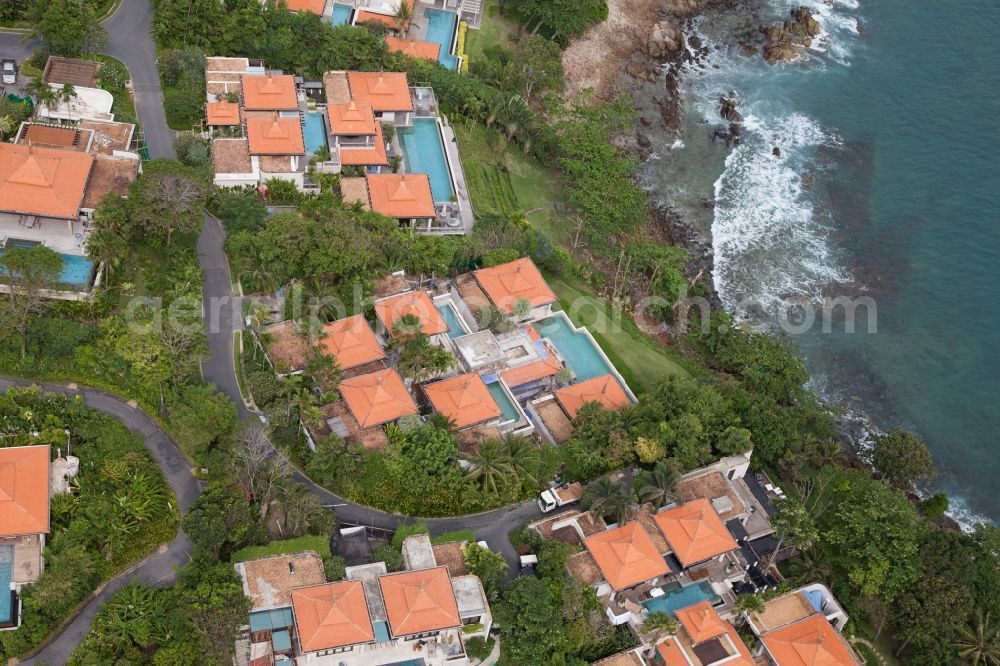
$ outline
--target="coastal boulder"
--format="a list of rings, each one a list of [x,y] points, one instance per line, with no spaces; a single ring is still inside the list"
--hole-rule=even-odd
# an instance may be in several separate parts
[[[800,47],[810,47],[812,43],[812,38],[820,34],[822,28],[809,9],[804,7],[799,7],[791,11],[792,21],[786,21],[781,25],[759,26],[759,32],[764,36],[764,44],[761,52],[768,63],[773,63],[794,58],[798,53]]]
[[[737,109],[737,104],[734,98],[722,96],[719,101],[720,105],[720,116],[731,123],[739,123],[741,120],[741,116]]]
[[[668,21],[662,21],[655,24],[647,43],[647,53],[654,58],[665,58],[674,55],[681,49],[684,44],[684,37],[680,30]]]

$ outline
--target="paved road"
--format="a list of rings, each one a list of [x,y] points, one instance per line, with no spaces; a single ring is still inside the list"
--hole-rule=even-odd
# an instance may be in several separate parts
[[[25,35],[22,33],[0,32],[0,57],[5,58],[14,58],[19,63],[29,56],[31,52],[37,44],[38,40],[22,41]]]
[[[142,438],[144,445],[163,472],[178,501],[182,511],[186,511],[200,492],[200,487],[183,457],[160,427],[143,412],[128,405],[124,400],[97,390],[86,389],[76,390],[56,385],[40,384],[45,390],[70,395],[82,395],[87,406],[93,409],[113,416]],[[81,612],[59,635],[34,657],[22,663],[29,664],[65,664],[71,652],[83,639],[89,631],[93,620],[99,609],[119,588],[130,582],[139,581],[152,585],[169,585],[174,581],[177,569],[186,564],[190,558],[191,545],[182,531],[165,549],[147,559],[139,566],[113,580],[88,602]],[[0,390],[5,391],[14,386],[30,386],[37,382],[0,378]]]

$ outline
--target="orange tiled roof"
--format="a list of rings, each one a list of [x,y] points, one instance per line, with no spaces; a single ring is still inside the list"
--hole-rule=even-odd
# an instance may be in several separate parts
[[[728,666],[755,666],[755,662],[752,657],[747,647],[730,621],[724,621],[726,632],[730,639],[737,649],[741,657],[728,662]]]
[[[398,637],[456,627],[461,624],[457,604],[447,567],[442,565],[434,568],[380,576],[378,580],[385,603],[390,630],[394,637]]]
[[[94,159],[91,155],[77,151],[41,148],[31,146],[0,143],[0,210],[19,213],[59,218],[77,218]]]
[[[406,74],[398,72],[359,72],[353,71],[347,73],[352,98],[360,103],[370,104],[375,112],[390,111],[413,111],[413,106]],[[360,11],[359,17],[368,12]]]
[[[441,47],[438,43],[425,41],[404,39],[393,36],[386,36],[386,41],[389,51],[399,52],[412,57],[428,59],[434,61],[438,59]]]
[[[366,176],[372,209],[388,217],[397,218],[434,218],[436,213],[428,175],[424,173],[416,174],[370,174]]]
[[[285,0],[286,5],[288,10],[295,12],[307,12],[322,15],[326,5],[326,0]]]
[[[328,106],[331,133],[335,135],[343,135],[354,136],[375,134],[375,119],[371,104],[365,103],[359,104],[356,100],[352,100],[347,103]]]
[[[656,648],[658,656],[665,666],[690,666],[687,660],[677,642],[675,638],[667,638],[666,640],[658,644]]]
[[[387,165],[389,164],[386,152],[385,141],[381,123],[376,121],[375,126],[375,139],[373,147],[363,148],[349,148],[341,147],[339,151],[341,164],[346,165],[357,165],[361,166],[376,165]]]
[[[348,369],[376,361],[385,357],[381,346],[364,317],[360,315],[355,315],[327,324],[323,330],[324,335],[320,341],[320,346],[325,354],[334,356],[342,369]]]
[[[686,567],[738,548],[737,544],[708,500],[698,499],[657,514],[655,520],[677,558]]]
[[[305,154],[304,141],[300,122],[298,118],[290,118],[273,117],[269,118],[248,118],[246,122],[250,155],[296,155]]]
[[[480,376],[475,373],[468,373],[429,384],[424,386],[424,391],[435,410],[453,421],[457,429],[482,423],[502,416],[501,410]]]
[[[856,666],[859,662],[843,638],[820,613],[762,635],[761,640],[777,666]]]
[[[427,293],[422,291],[411,291],[376,301],[374,305],[376,315],[386,330],[391,333],[396,323],[403,317],[407,315],[414,315],[421,321],[421,332],[427,335],[436,335],[448,332],[448,326],[434,305]]]
[[[554,357],[550,356],[545,359],[540,359],[502,372],[500,377],[511,387],[517,387],[547,377],[555,375],[560,371],[561,367]]]
[[[399,25],[394,15],[372,11],[360,10],[357,15],[356,23],[361,23],[370,21],[374,21],[382,23],[394,29],[398,29]],[[409,6],[412,14],[413,4],[413,0],[405,0]],[[408,27],[410,23],[407,21],[404,27]]]
[[[234,126],[240,124],[240,115],[238,105],[224,100],[212,103],[206,103],[206,110],[207,124],[211,126]]]
[[[298,110],[298,103],[295,88],[294,77],[290,75],[280,75],[267,74],[263,75],[242,75],[241,79],[244,104],[244,108],[248,110]]]
[[[598,533],[586,538],[584,544],[598,565],[608,583],[616,590],[624,589],[669,573],[669,567],[640,523],[632,522],[617,528]]]
[[[0,536],[13,536],[49,532],[49,505],[50,449],[48,445],[0,448]]]
[[[698,644],[726,633],[725,623],[718,615],[708,601],[703,601],[676,611],[675,615],[690,637],[692,644]]]
[[[296,625],[302,652],[311,652],[374,641],[374,632],[363,588],[361,581],[343,581],[292,590],[291,596]]]
[[[385,369],[376,372],[346,379],[340,383],[339,388],[345,402],[362,428],[374,427],[409,414],[417,414],[417,408],[398,373],[392,369]]]
[[[508,263],[475,271],[474,276],[495,306],[509,313],[513,313],[515,304],[520,298],[525,298],[535,307],[555,302],[557,298],[530,258],[525,257]]]
[[[597,402],[607,409],[616,410],[630,403],[629,399],[620,385],[612,375],[602,375],[555,391],[555,397],[570,418],[574,418],[581,407],[585,404],[591,402]]]

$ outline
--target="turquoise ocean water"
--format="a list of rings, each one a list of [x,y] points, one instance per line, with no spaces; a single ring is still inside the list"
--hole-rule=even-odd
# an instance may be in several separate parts
[[[877,333],[847,334],[835,323],[830,334],[817,327],[792,339],[808,361],[818,391],[879,428],[900,426],[916,430],[928,443],[942,472],[934,487],[952,495],[954,516],[967,523],[982,517],[1000,520],[1000,494],[995,491],[1000,465],[1000,167],[1000,69],[993,31],[1000,26],[1000,3],[884,0],[835,0],[831,3],[807,2],[826,31],[798,61],[774,66],[726,47],[713,52],[706,67],[687,76],[686,122],[678,140],[663,146],[641,171],[646,183],[711,234],[716,261],[715,284],[726,306],[736,311],[745,298],[754,303],[752,319],[771,322],[792,298],[816,301],[826,295],[868,296],[877,304]],[[770,0],[741,26],[731,18],[703,20],[693,32],[708,44],[724,44],[743,28],[783,20],[795,4]],[[706,125],[718,125],[719,94],[736,93],[744,120],[740,144],[732,149],[710,141]]]

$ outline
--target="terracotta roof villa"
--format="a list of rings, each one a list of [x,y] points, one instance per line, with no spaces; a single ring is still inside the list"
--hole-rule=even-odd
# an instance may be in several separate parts
[[[819,613],[805,619],[761,635],[761,641],[776,666],[856,666],[861,663],[840,633],[834,630],[828,621]]]
[[[447,566],[439,566],[434,568],[379,576],[378,581],[385,603],[389,626],[393,636],[399,637],[457,627],[461,624],[458,607]]]
[[[526,257],[508,263],[475,271],[473,275],[490,300],[495,306],[508,313],[513,313],[516,303],[521,299],[526,299],[534,308],[556,302],[557,298],[531,259]]]
[[[675,612],[677,619],[685,629],[692,642],[696,644],[715,638],[726,633],[725,624],[712,607],[708,601],[703,601]]]
[[[659,666],[705,666],[724,663],[728,666],[753,666],[755,662],[732,623],[721,618],[707,601],[675,611],[680,627],[676,634],[657,644],[655,651]]]
[[[314,550],[295,553],[249,560],[233,565],[243,582],[244,594],[251,599],[251,609],[260,610],[288,606],[291,602],[291,591],[294,587],[318,584],[325,582],[322,558]]]
[[[294,76],[288,75],[276,75],[268,73],[263,75],[242,75],[241,79],[244,108],[248,110],[275,111],[285,110],[298,111],[298,101],[295,88]]]
[[[49,489],[50,447],[45,445],[0,448],[0,537],[48,533],[50,524],[49,513]]]
[[[248,118],[246,122],[249,148],[251,155],[301,155],[305,153],[304,143],[301,125],[298,118],[289,118],[273,117],[271,118]]]
[[[303,652],[314,652],[374,641],[375,635],[362,583],[358,581],[343,581],[296,589],[292,593],[292,604],[300,646]]]
[[[352,98],[361,104],[369,104],[376,113],[401,111],[406,113],[414,110],[406,74],[398,72],[365,72],[349,71],[347,75]]]
[[[423,173],[403,174],[384,173],[386,174],[370,174],[366,176],[369,193],[369,199],[372,210],[388,217],[404,220],[435,218],[436,212],[428,175]]]
[[[92,155],[70,150],[61,150],[3,143],[0,146],[0,211],[36,215],[44,217],[73,219],[78,217],[94,159]]]
[[[223,100],[216,102],[206,102],[206,112],[207,124],[211,126],[237,126],[241,124],[239,105]]]
[[[637,521],[614,529],[598,533],[586,538],[584,544],[601,570],[604,577],[614,590],[621,590],[670,573],[669,567],[645,530]]]
[[[420,319],[422,333],[431,336],[446,333],[449,327],[425,291],[412,291],[376,301],[374,305],[376,316],[385,331],[390,334],[398,321],[409,314]]]
[[[590,402],[596,402],[602,405],[605,409],[615,410],[632,403],[618,382],[612,375],[602,375],[555,391],[555,396],[560,405],[571,419],[575,417],[580,408]]]
[[[441,45],[435,42],[429,42],[425,41],[404,39],[390,35],[385,37],[389,52],[399,52],[414,57],[437,61],[440,53]]]
[[[721,519],[707,500],[699,499],[659,513],[655,516],[655,520],[677,558],[685,568],[737,549],[738,546]]]
[[[487,422],[502,417],[502,412],[480,375],[472,372],[425,385],[422,389],[435,410],[450,419],[458,429]]]
[[[404,415],[417,413],[417,408],[398,373],[392,369],[385,369],[376,372],[343,380],[339,386],[340,393],[362,428],[370,428],[398,419]]]
[[[330,125],[330,130],[332,134],[353,136],[374,135],[376,122],[371,104],[367,103],[359,103],[354,99],[344,104],[332,104],[327,107]]]
[[[307,12],[319,15],[323,15],[326,5],[326,0],[284,0],[288,10],[295,12]]]
[[[335,357],[341,368],[345,370],[377,361],[386,357],[374,333],[362,315],[354,315],[325,325],[323,329],[323,336],[318,343],[325,354]]]

